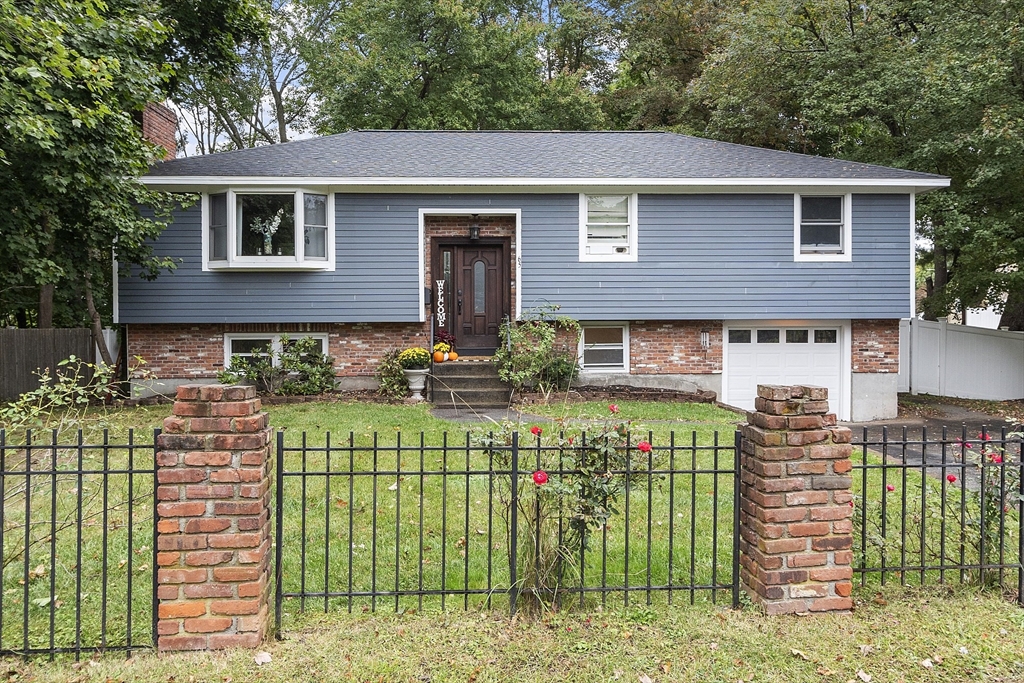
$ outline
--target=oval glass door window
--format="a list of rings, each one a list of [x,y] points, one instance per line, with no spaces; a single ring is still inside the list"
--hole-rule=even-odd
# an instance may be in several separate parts
[[[479,260],[474,263],[474,313],[482,314],[486,307],[485,303],[486,299],[485,294],[486,266],[483,260]]]

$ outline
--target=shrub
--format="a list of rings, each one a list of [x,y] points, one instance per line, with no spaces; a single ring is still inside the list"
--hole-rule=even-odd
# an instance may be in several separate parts
[[[22,394],[14,401],[6,404],[0,403],[0,427],[13,433],[28,429],[49,428],[61,433],[65,429],[80,426],[86,411],[91,405],[104,402],[114,396],[114,367],[89,363],[72,356],[59,362],[52,377],[48,368],[38,374],[40,387]]]
[[[549,305],[529,310],[518,320],[505,320],[500,327],[500,338],[506,343],[499,347],[494,356],[500,378],[518,391],[529,385],[548,395],[555,389],[566,390],[578,371],[576,344],[580,330],[580,324],[571,318],[556,315],[559,306]],[[572,342],[555,347],[559,329],[574,334]]]
[[[558,604],[560,587],[576,583],[566,572],[574,572],[581,549],[590,547],[593,535],[605,527],[612,516],[618,514],[617,504],[627,490],[646,485],[648,472],[656,468],[662,457],[646,440],[627,446],[631,423],[615,419],[596,426],[589,422],[563,423],[556,434],[547,437],[540,426],[531,427],[530,435],[520,434],[520,445],[537,445],[538,469],[530,471],[537,463],[532,452],[529,466],[520,461],[516,499],[512,498],[511,474],[495,475],[495,485],[507,534],[511,535],[511,512],[514,505],[519,519],[520,538],[517,551],[524,604],[536,610]],[[507,472],[511,466],[512,431],[521,431],[521,425],[505,422],[497,432],[476,433],[473,443],[491,457],[496,468]],[[608,407],[613,416],[619,410],[614,405]],[[628,477],[622,472],[636,472]]]
[[[319,341],[311,337],[303,337],[293,341],[287,336],[282,336],[282,349],[279,353],[271,347],[259,350],[251,357],[234,356],[226,370],[218,374],[218,380],[224,383],[235,383],[242,381],[254,384],[259,392],[280,395],[313,395],[325,393],[335,388],[333,358],[320,351]]]
[[[403,368],[398,359],[400,354],[399,349],[393,349],[386,352],[382,357],[378,365],[376,375],[379,383],[378,390],[378,395],[395,400],[400,400],[408,394],[408,382],[403,372]]]

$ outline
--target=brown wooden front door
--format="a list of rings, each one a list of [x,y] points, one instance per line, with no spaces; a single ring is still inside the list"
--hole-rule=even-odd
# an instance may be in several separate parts
[[[434,273],[435,317],[436,324],[456,336],[459,354],[491,354],[497,348],[500,322],[509,314],[510,297],[508,253],[506,243],[481,243],[450,244],[440,243],[436,252]],[[446,281],[438,298],[437,282],[440,278]],[[444,324],[437,315],[443,310]]]

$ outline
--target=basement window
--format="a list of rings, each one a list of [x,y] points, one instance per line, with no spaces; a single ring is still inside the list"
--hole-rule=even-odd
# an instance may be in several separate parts
[[[309,337],[319,341],[319,353],[326,353],[328,345],[328,334],[294,332],[279,334],[244,334],[230,333],[224,335],[224,367],[229,367],[233,357],[239,357],[248,359],[273,355],[277,365],[280,354],[285,348],[285,343],[292,343],[301,338]]]
[[[582,369],[586,372],[629,372],[629,363],[628,326],[619,324],[596,324],[583,327],[579,345],[579,356]]]

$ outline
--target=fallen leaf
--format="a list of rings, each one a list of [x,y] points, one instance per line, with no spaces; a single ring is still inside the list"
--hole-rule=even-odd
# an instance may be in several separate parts
[[[665,674],[669,674],[670,672],[671,666],[671,662],[670,661],[666,661],[661,664],[661,668],[662,670]]]
[[[719,646],[716,642],[713,642],[709,644],[709,649],[713,651],[717,650]]]
[[[964,646],[960,646],[958,652],[963,655],[967,655],[969,652],[968,648]]]
[[[262,665],[270,663],[272,660],[271,654],[265,651],[261,651],[255,655],[254,660],[256,664],[262,666]]]
[[[622,676],[624,671],[617,669],[613,671],[613,676],[614,680],[619,680]]]
[[[817,673],[822,676],[829,677],[834,676],[836,672],[823,666],[819,666],[816,670]]]
[[[869,645],[859,645],[860,655],[865,656],[871,654],[874,650],[873,646]]]
[[[864,683],[868,683],[872,680],[872,676],[862,670],[858,670],[857,674],[856,674],[859,679]]]
[[[396,481],[395,483],[388,487],[389,492],[390,491],[396,491],[398,488],[398,482]]]
[[[797,649],[791,649],[791,653],[792,655],[800,658],[805,661],[809,661],[810,658],[803,652]]]
[[[653,680],[647,675],[642,673],[640,674],[639,675],[639,682],[642,683],[653,683]]]
[[[934,665],[931,659],[926,658],[920,662],[921,666],[927,669],[931,669]]]

